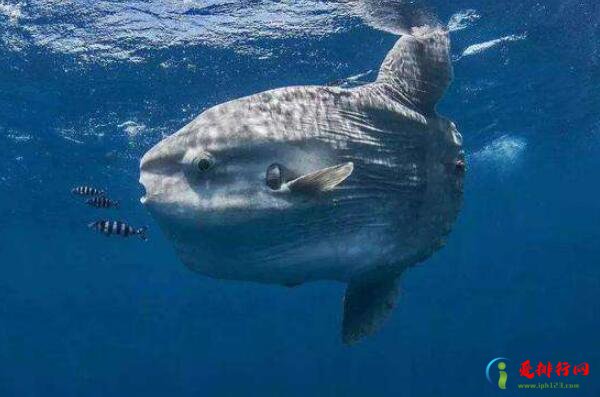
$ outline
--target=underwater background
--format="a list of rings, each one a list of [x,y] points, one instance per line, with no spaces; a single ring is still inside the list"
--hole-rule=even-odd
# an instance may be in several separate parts
[[[403,275],[401,299],[381,332],[349,348],[339,341],[344,285],[327,281],[292,288],[215,280],[191,272],[178,261],[170,245],[139,202],[138,163],[142,154],[161,138],[179,129],[204,109],[230,99],[286,85],[340,83],[348,86],[371,80],[402,26],[403,5],[393,1],[197,1],[0,0],[0,396],[378,396],[488,396],[514,394],[600,396],[600,177],[600,3],[592,0],[506,1],[429,1],[418,7],[451,30],[455,79],[437,110],[454,120],[463,135],[468,161],[464,206],[444,249]],[[589,376],[535,377],[532,381],[578,383],[579,390],[518,390],[520,364],[530,359],[535,371],[538,362],[589,363]],[[87,223],[101,218],[121,219],[136,226],[148,225],[150,240],[106,238],[87,229]],[[77,184],[106,188],[122,205],[118,210],[98,210],[87,207],[69,193]],[[486,380],[485,367],[495,357],[507,358],[508,390],[499,390],[495,368]]]

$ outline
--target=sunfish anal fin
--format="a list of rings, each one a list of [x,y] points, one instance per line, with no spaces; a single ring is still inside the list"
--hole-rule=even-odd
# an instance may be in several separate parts
[[[353,171],[354,166],[352,162],[345,163],[322,169],[302,176],[291,181],[286,184],[289,190],[294,193],[316,193],[331,190],[348,178]]]
[[[344,344],[353,344],[363,337],[373,334],[380,328],[395,306],[399,294],[398,281],[398,274],[394,272],[378,271],[373,271],[355,278],[351,280],[347,287],[344,299],[344,308],[342,328],[342,338]]]

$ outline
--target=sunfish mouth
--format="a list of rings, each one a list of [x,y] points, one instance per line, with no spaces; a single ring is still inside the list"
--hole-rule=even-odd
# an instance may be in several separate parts
[[[140,174],[139,183],[141,186],[143,190],[143,193],[141,197],[140,198],[140,203],[145,206],[148,200],[148,190],[142,179],[143,179],[143,173],[141,172]]]

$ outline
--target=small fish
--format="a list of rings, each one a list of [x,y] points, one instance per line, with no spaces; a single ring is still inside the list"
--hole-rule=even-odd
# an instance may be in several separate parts
[[[119,235],[123,237],[127,237],[135,235],[139,235],[142,240],[147,241],[148,239],[146,233],[148,227],[142,227],[137,229],[121,221],[99,220],[98,221],[92,222],[88,224],[88,227],[109,236],[113,234]]]
[[[79,186],[72,189],[71,192],[73,194],[85,196],[100,196],[105,194],[106,193],[102,190],[95,188],[87,186]]]
[[[104,196],[97,196],[87,199],[86,201],[86,205],[87,204],[94,207],[101,208],[105,208],[118,207],[118,202],[116,201],[111,200],[108,198]]]

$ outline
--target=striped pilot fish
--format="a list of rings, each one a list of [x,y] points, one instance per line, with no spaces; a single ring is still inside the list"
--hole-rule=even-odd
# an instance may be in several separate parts
[[[94,207],[101,208],[105,208],[118,207],[118,202],[116,201],[111,200],[108,198],[104,196],[97,196],[87,199],[86,201],[86,205],[87,204]]]
[[[87,186],[77,186],[79,187],[74,187],[71,191],[72,194],[80,195],[85,196],[98,196],[103,195],[106,193],[104,191],[93,187]]]
[[[122,236],[123,237],[127,237],[135,235],[139,235],[142,240],[147,241],[147,234],[146,236],[147,227],[135,228],[121,221],[100,220],[93,222],[88,224],[88,227],[109,236],[113,234]]]

